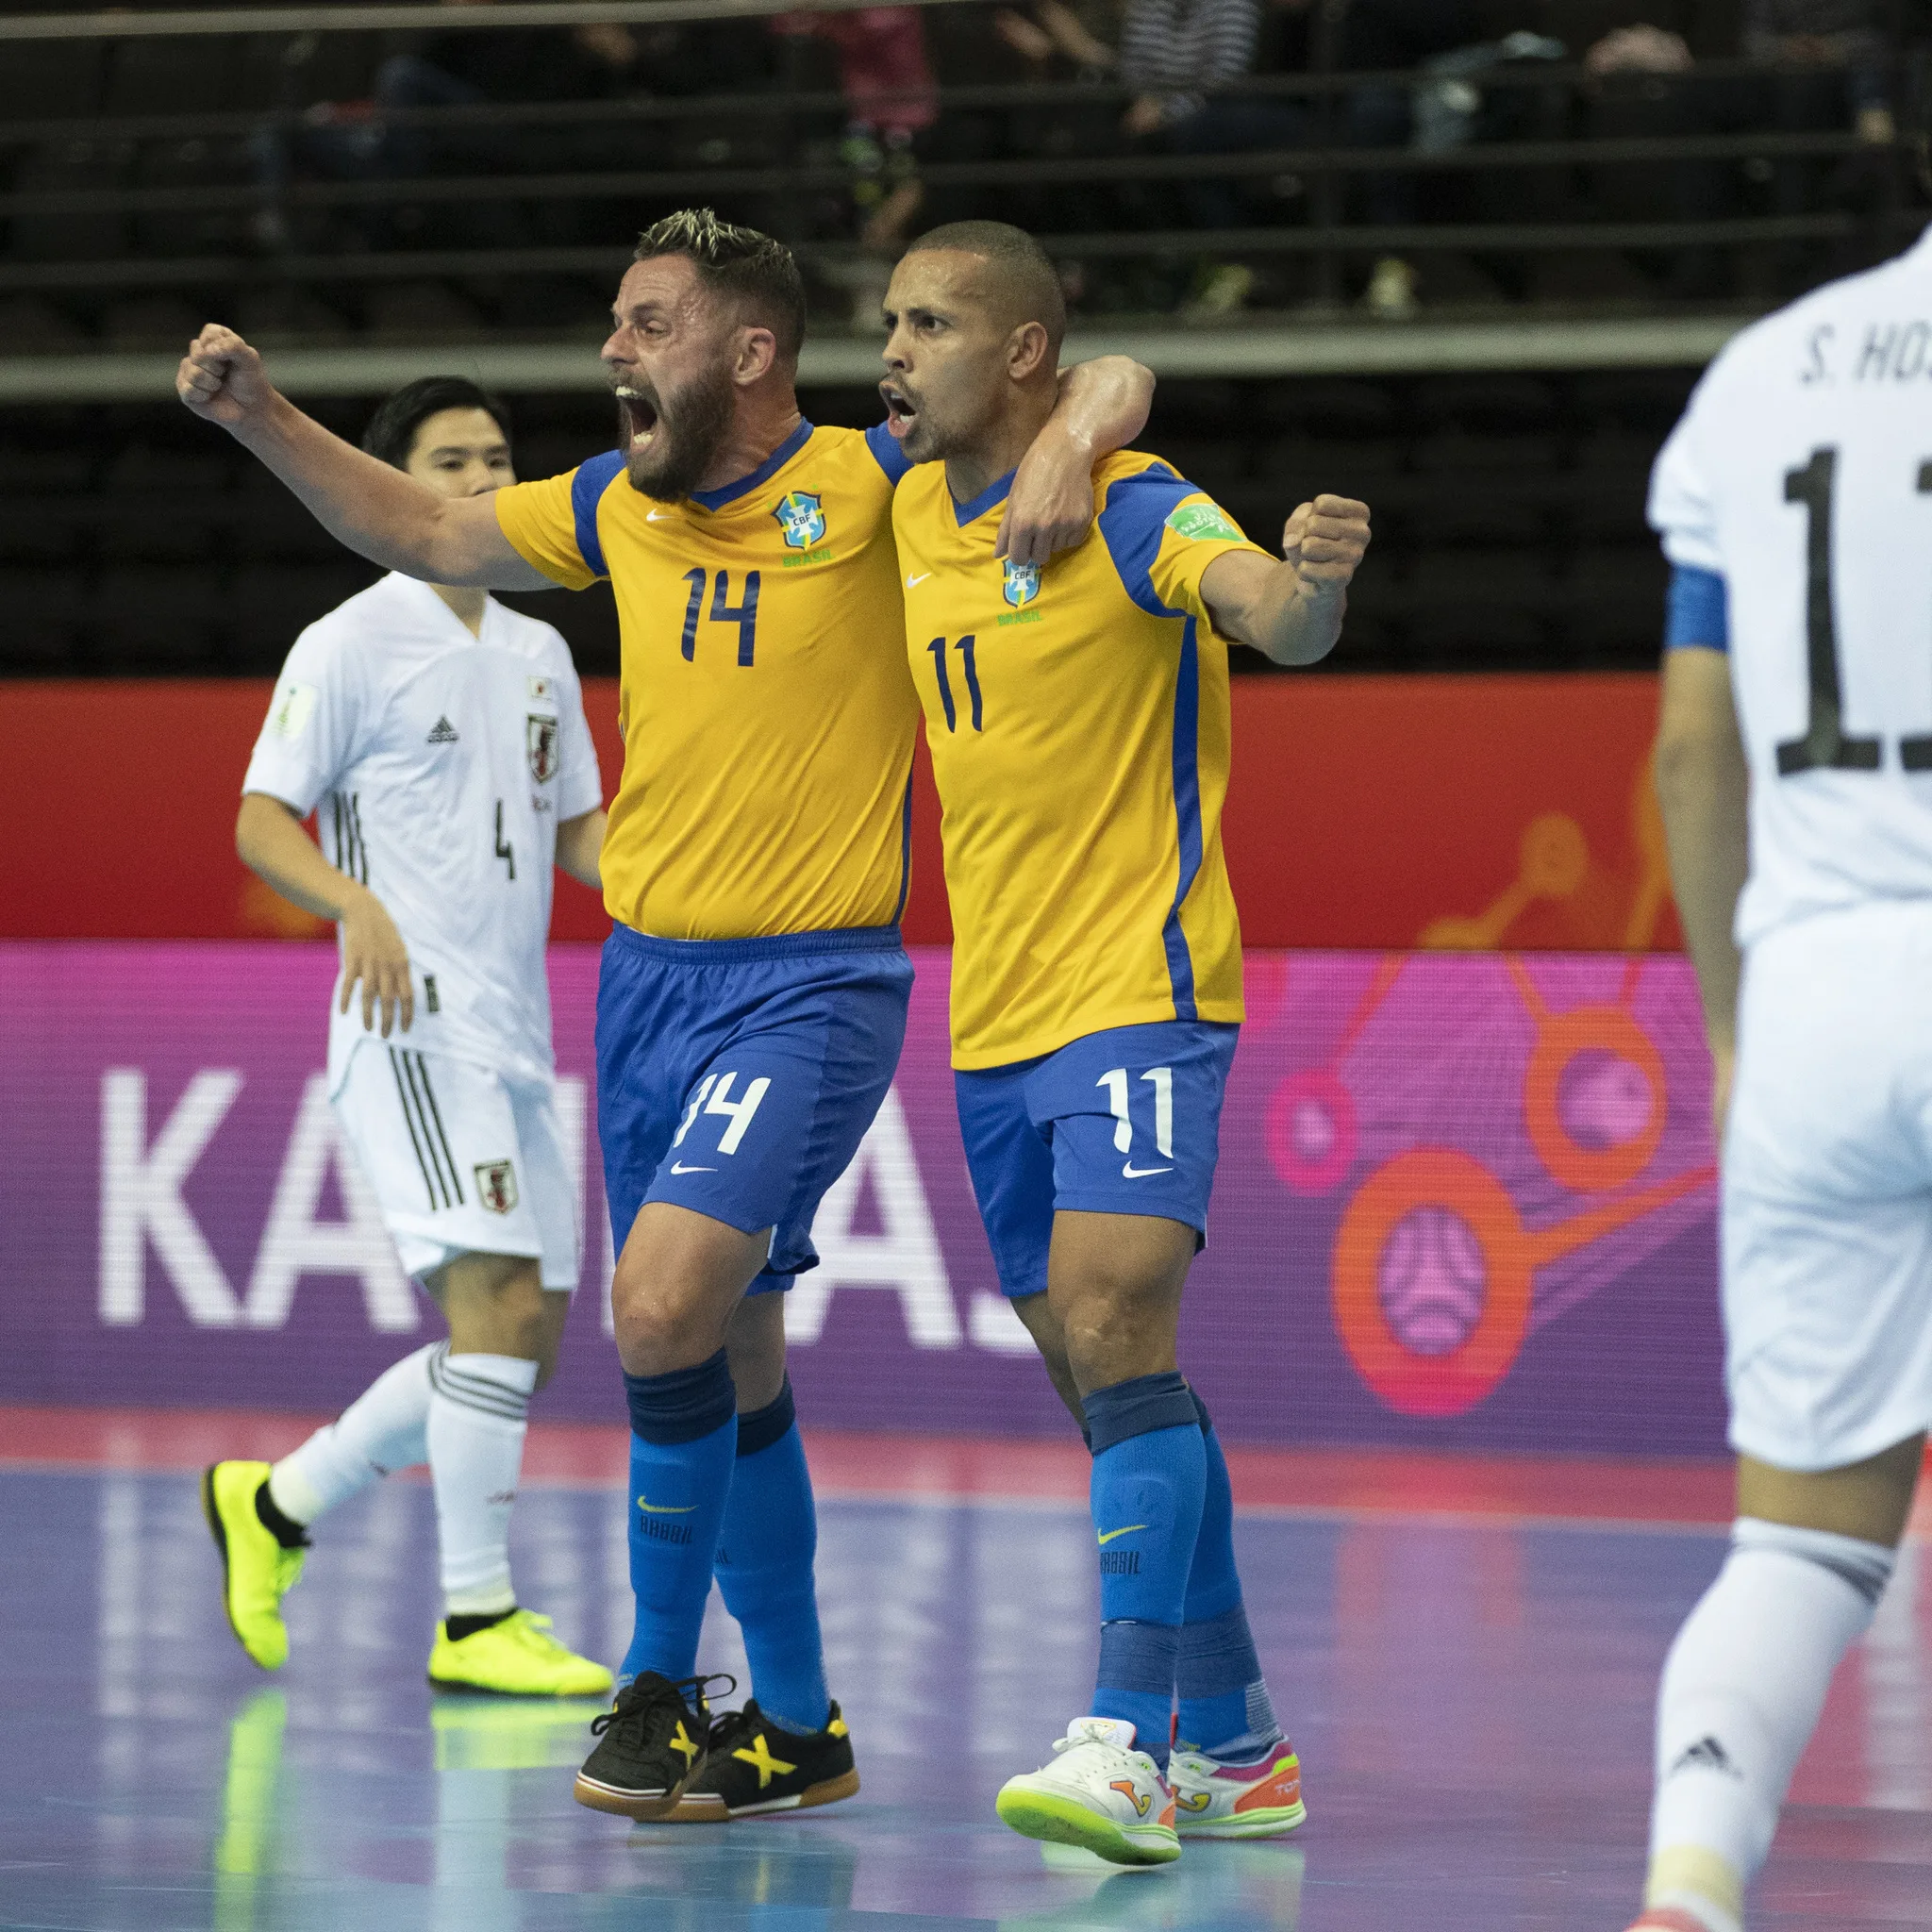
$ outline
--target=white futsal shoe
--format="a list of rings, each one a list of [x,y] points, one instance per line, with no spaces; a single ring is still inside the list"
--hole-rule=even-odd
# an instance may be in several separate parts
[[[1257,1762],[1233,1766],[1185,1744],[1176,1744],[1170,1759],[1169,1775],[1175,1797],[1177,1831],[1181,1837],[1235,1838],[1277,1836],[1297,1829],[1306,1820],[1298,1757],[1285,1739]]]
[[[1016,1775],[1004,1785],[995,1803],[999,1817],[1011,1828],[1029,1839],[1081,1846],[1108,1861],[1127,1866],[1167,1863],[1180,1857],[1174,1794],[1150,1756],[1135,1747],[1135,1727],[1125,1721],[1087,1716],[1075,1719],[1054,1746],[1055,1759],[1037,1772]]]

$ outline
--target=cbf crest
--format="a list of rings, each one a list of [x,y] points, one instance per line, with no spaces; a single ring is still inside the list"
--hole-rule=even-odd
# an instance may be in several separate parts
[[[795,550],[808,550],[824,540],[827,526],[820,493],[795,491],[786,493],[772,512],[779,523],[786,545]]]
[[[526,720],[526,745],[529,768],[533,781],[539,784],[548,783],[556,776],[558,763],[559,724],[558,717],[528,713]]]
[[[1023,608],[1036,601],[1040,592],[1040,566],[1034,563],[1019,564],[1009,558],[1005,561],[1003,594],[1006,602],[1016,609]]]

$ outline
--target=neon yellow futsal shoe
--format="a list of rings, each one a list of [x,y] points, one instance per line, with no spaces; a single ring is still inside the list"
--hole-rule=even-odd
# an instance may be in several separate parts
[[[615,1679],[605,1666],[571,1652],[550,1635],[552,1619],[521,1608],[464,1638],[451,1640],[446,1622],[440,1624],[427,1669],[428,1680],[439,1688],[488,1691],[505,1695],[555,1697],[599,1696],[609,1691]]]
[[[1106,1860],[1128,1866],[1171,1862],[1181,1856],[1174,1794],[1149,1755],[1136,1748],[1134,1725],[1124,1721],[1086,1715],[1072,1721],[1068,1735],[1055,1742],[1056,1760],[1037,1772],[1009,1778],[997,1795],[996,1810],[1003,1822],[1025,1838],[1083,1847]]]
[[[1231,1838],[1277,1836],[1298,1828],[1306,1820],[1298,1757],[1285,1740],[1259,1761],[1248,1766],[1231,1765],[1181,1744],[1171,1755],[1169,1773],[1175,1798],[1177,1829],[1181,1837]]]
[[[280,1611],[281,1601],[301,1576],[306,1550],[285,1548],[260,1520],[256,1507],[257,1493],[270,1474],[270,1464],[257,1461],[229,1460],[215,1463],[205,1471],[202,1481],[203,1508],[223,1563],[223,1603],[234,1633],[250,1658],[265,1670],[278,1670],[289,1655],[288,1632]]]

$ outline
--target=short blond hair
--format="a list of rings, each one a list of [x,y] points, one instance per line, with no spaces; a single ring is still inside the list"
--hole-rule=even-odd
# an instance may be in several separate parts
[[[796,362],[808,318],[804,282],[791,249],[760,231],[724,222],[709,208],[681,209],[660,219],[641,233],[632,258],[637,261],[680,256],[691,260],[706,287],[736,308],[742,319],[772,328],[783,360]]]

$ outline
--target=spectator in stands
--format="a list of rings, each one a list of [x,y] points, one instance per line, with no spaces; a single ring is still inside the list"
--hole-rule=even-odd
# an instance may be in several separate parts
[[[870,251],[895,258],[924,200],[914,151],[915,138],[938,122],[939,97],[929,64],[920,10],[906,7],[871,7],[844,12],[779,14],[770,22],[774,33],[826,40],[835,50],[846,124],[840,155],[853,176],[852,197],[861,241]]]
[[[1351,0],[1341,17],[1333,55],[1340,72],[1367,74],[1421,69],[1425,63],[1480,42],[1484,28],[1469,0]],[[1391,149],[1411,146],[1416,131],[1416,88],[1404,82],[1373,81],[1348,91],[1331,110],[1340,121],[1339,142],[1351,147]],[[1358,175],[1354,212],[1374,226],[1411,226],[1419,219],[1417,175],[1400,169],[1381,169]],[[1376,259],[1362,301],[1371,313],[1387,320],[1406,319],[1417,310],[1418,273],[1407,258],[1389,252]]]
[[[775,36],[824,41],[833,49],[846,122],[838,153],[850,176],[850,215],[864,256],[856,261],[825,264],[822,271],[849,297],[854,324],[875,328],[890,273],[925,200],[916,143],[939,120],[939,97],[929,62],[920,8],[888,6],[828,13],[776,14],[767,24]]]
[[[335,179],[406,180],[452,172],[509,173],[530,158],[555,166],[559,147],[553,130],[533,145],[496,127],[426,127],[391,118],[419,108],[588,100],[609,97],[632,86],[641,50],[628,26],[605,23],[557,28],[467,29],[431,34],[417,51],[393,54],[378,70],[369,102],[331,103],[310,110],[294,148],[281,129],[262,130],[253,144],[258,173],[272,196],[257,225],[258,240],[268,247],[288,246],[291,239],[279,194],[298,163]],[[511,204],[487,204],[454,218],[476,245],[509,247],[530,240]],[[364,243],[376,246],[394,239],[394,208],[372,209],[362,223]],[[439,0],[443,7],[487,5],[490,0]]]
[[[1707,78],[1697,72],[1700,62],[1736,56],[1740,25],[1737,0],[1544,0],[1545,30],[1567,42],[1588,77],[1578,102],[1577,133],[1591,139],[1662,139],[1712,132],[1735,124],[1747,100],[1736,82]],[[1681,159],[1662,162],[1616,162],[1594,167],[1589,175],[1590,210],[1606,219],[1627,223],[1694,221],[1734,212],[1735,163]],[[1542,293],[1563,299],[1649,292],[1646,276],[1624,258],[1592,254],[1545,260],[1538,280]],[[1660,274],[1665,292],[1682,298],[1718,293],[1723,261],[1716,248],[1699,246],[1636,253],[1633,258],[1643,271]]]
[[[1252,73],[1261,24],[1260,0],[1124,0],[1117,47],[1111,47],[1070,7],[1049,0],[1034,8],[1029,20],[1058,50],[1094,76],[1112,71],[1135,92],[1119,128],[1136,146],[1184,155],[1224,155],[1301,145],[1309,122],[1303,103],[1258,95],[1218,92]],[[1203,318],[1241,308],[1256,280],[1251,267],[1209,256],[1198,265],[1187,312]],[[1225,178],[1190,178],[1181,194],[1190,225],[1200,231],[1228,230],[1242,225],[1239,186]],[[1024,48],[1030,38],[1009,23],[1004,31]]]
[[[1877,0],[1547,0],[1551,25],[1579,48],[1591,83],[1585,102],[1584,129],[1592,136],[1664,138],[1752,130],[1795,133],[1853,129],[1873,147],[1889,146],[1895,137],[1885,37],[1879,28]],[[1625,163],[1595,170],[1597,208],[1615,220],[1709,221],[1741,212],[1741,174],[1733,161],[1681,160],[1663,163]],[[1773,212],[1790,217],[1816,212],[1837,167],[1804,156],[1773,159],[1767,171]],[[1665,287],[1673,294],[1696,298],[1724,292],[1723,258],[1710,246],[1664,251]],[[1776,277],[1789,288],[1816,279],[1828,264],[1799,243],[1780,249]],[[1701,63],[1741,54],[1781,69],[1742,82],[1703,75]]]
[[[1008,6],[991,0],[959,0],[923,12],[929,57],[947,97],[940,123],[919,144],[924,158],[952,163],[1014,160],[1031,163],[1031,178],[1005,183],[994,207],[983,189],[929,190],[920,219],[924,227],[995,212],[1032,232],[1060,235],[1116,226],[1115,195],[1109,184],[1066,177],[1065,162],[1118,154],[1117,108],[1109,96],[1119,28],[1118,0],[1025,0]],[[959,101],[955,90],[1081,85],[1094,86],[1091,100],[1069,101],[1062,91],[1038,105]],[[1069,302],[1089,296],[1084,264],[1061,260]]]

